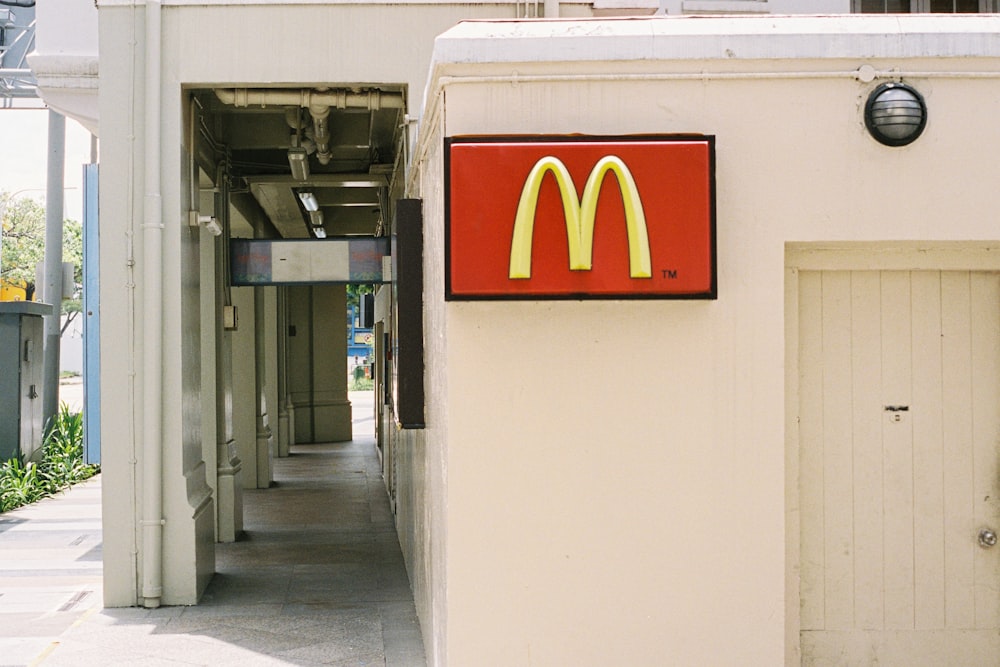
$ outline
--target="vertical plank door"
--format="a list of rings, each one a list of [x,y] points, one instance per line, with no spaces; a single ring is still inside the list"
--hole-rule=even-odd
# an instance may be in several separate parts
[[[1000,545],[988,547],[990,533],[1000,528],[1000,274],[956,271],[804,271],[799,274],[799,386],[801,546],[801,645],[804,665],[1000,665]]]

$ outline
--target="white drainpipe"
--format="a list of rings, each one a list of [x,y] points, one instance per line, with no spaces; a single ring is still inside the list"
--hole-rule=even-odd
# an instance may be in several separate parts
[[[163,232],[160,173],[161,0],[145,0],[145,179],[144,220],[142,224],[143,262],[143,415],[142,566],[142,604],[148,608],[156,608],[161,604],[162,586],[163,499],[162,494],[162,317],[163,297],[162,272],[163,268],[162,245]]]

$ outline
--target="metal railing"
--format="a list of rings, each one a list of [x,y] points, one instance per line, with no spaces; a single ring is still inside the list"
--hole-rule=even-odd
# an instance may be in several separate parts
[[[0,7],[0,108],[38,107],[37,82],[34,75],[27,65],[27,55],[34,49],[35,35],[35,8],[18,6],[13,8]]]

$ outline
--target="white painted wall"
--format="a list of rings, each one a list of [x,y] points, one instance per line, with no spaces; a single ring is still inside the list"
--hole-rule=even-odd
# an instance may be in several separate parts
[[[446,637],[435,664],[551,665],[773,665],[796,661],[797,596],[795,543],[795,478],[786,489],[785,374],[785,247],[790,242],[870,241],[872,251],[900,241],[961,241],[971,247],[995,240],[1000,191],[994,186],[1000,64],[997,18],[882,20],[852,17],[825,23],[768,17],[766,21],[717,19],[541,25],[463,24],[439,39],[436,75],[447,81],[442,130],[427,125],[412,194],[425,199],[428,396],[427,452],[408,473],[430,489],[444,483],[444,505],[427,504],[435,535],[444,540],[446,594],[429,586],[431,600],[445,599],[446,612],[432,619],[433,637]],[[706,133],[717,137],[719,300],[699,302],[650,301],[443,303],[442,136],[520,133],[675,133]],[[844,74],[866,63],[880,71],[896,68],[925,96],[931,117],[924,135],[909,148],[886,148],[869,137],[863,124],[863,103],[874,86]],[[626,335],[636,356],[625,378],[612,353]],[[497,81],[461,82],[465,77],[498,76]],[[426,119],[440,101],[433,87]],[[517,84],[501,79],[516,70]]]
[[[28,56],[28,62],[37,80],[39,93],[48,106],[78,121],[92,133],[97,134],[99,113],[98,106],[98,9],[94,0],[61,0],[57,2],[41,2],[36,4],[35,50]]]

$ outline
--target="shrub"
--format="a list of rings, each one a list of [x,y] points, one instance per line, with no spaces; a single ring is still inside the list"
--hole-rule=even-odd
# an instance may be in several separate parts
[[[363,377],[361,378],[354,378],[349,387],[349,391],[371,391],[374,387],[373,380]]]
[[[0,464],[0,513],[37,501],[75,483],[89,478],[99,472],[99,466],[85,464],[83,460],[83,418],[81,413],[72,413],[64,402],[60,408],[46,435],[42,449],[42,456],[39,462],[30,461],[26,463],[14,458]]]
[[[36,501],[50,495],[49,486],[46,480],[39,476],[37,464],[31,461],[23,465],[19,459],[14,458],[0,464],[0,511],[7,511]]]

